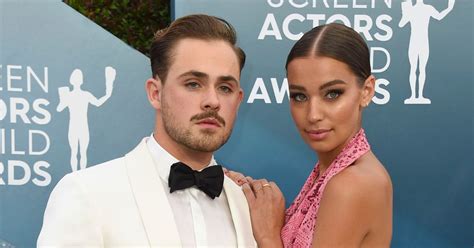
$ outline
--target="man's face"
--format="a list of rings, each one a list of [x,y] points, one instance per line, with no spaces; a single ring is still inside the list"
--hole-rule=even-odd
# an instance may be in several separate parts
[[[165,82],[163,82],[160,94],[161,99],[160,103],[161,119],[166,133],[173,142],[195,151],[204,152],[213,152],[222,146],[228,139],[231,133],[238,109],[244,93],[240,87],[240,68],[237,56],[230,45],[223,41],[207,41],[195,39],[182,39],[176,46],[173,51],[170,68]]]

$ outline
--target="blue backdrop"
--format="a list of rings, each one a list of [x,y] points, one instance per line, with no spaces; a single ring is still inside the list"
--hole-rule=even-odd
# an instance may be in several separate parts
[[[316,156],[302,141],[294,126],[289,113],[284,64],[288,51],[301,33],[320,23],[339,21],[356,28],[367,40],[373,54],[373,69],[378,80],[376,96],[365,114],[364,126],[374,152],[390,172],[394,189],[394,226],[393,247],[470,247],[474,245],[473,144],[473,2],[469,0],[457,0],[452,10],[441,20],[430,18],[429,27],[423,26],[429,37],[429,55],[424,96],[431,100],[431,104],[404,104],[410,95],[408,51],[412,29],[421,13],[412,14],[412,21],[403,27],[398,27],[403,15],[400,1],[382,0],[332,0],[328,1],[308,0],[220,0],[175,0],[172,12],[175,17],[193,13],[207,13],[225,18],[235,26],[239,35],[239,43],[247,53],[247,62],[241,81],[246,95],[232,137],[216,156],[226,166],[255,177],[265,177],[278,182],[290,204],[317,160]],[[98,108],[89,104],[87,114],[90,142],[87,154],[89,166],[120,156],[135,146],[142,137],[151,134],[154,114],[146,99],[143,82],[151,75],[147,58],[60,1],[7,1],[0,1],[0,241],[19,247],[33,247],[41,226],[44,209],[51,190],[62,177],[71,171],[68,137],[70,116],[76,115],[69,108],[58,113],[59,88],[66,87],[71,90],[70,77],[73,70],[80,69],[84,76],[83,89],[98,99],[106,93],[105,67],[113,67],[117,74],[111,97]],[[424,0],[440,13],[448,7],[449,0]]]
[[[410,66],[408,52],[412,27],[418,19],[423,18],[423,13],[417,12],[412,15],[413,22],[403,27],[398,27],[402,16],[401,1],[381,0],[330,0],[326,1],[310,0],[220,0],[175,0],[173,14],[177,17],[193,13],[205,13],[222,17],[234,25],[238,32],[240,44],[249,56],[241,80],[246,95],[233,136],[230,141],[218,154],[218,158],[230,167],[255,177],[265,177],[275,181],[280,185],[286,197],[287,205],[293,200],[317,160],[315,154],[303,143],[291,120],[287,98],[279,98],[285,76],[284,66],[288,52],[300,34],[319,24],[337,21],[355,28],[366,40],[373,54],[373,68],[378,87],[373,102],[365,113],[363,124],[374,152],[386,167],[392,178],[394,191],[394,214],[393,247],[471,247],[474,243],[474,197],[473,116],[473,0],[457,0],[452,10],[441,21],[429,17],[429,27],[420,27],[428,31],[430,52],[426,72],[425,96],[431,100],[431,104],[404,104],[411,94],[409,79]],[[425,0],[424,3],[441,12],[448,7],[448,0]]]

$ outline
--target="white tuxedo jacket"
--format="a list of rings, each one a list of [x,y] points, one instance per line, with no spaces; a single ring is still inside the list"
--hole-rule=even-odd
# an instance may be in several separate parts
[[[121,158],[115,159],[93,167],[66,175],[57,185],[52,192],[45,211],[43,225],[38,240],[38,247],[181,247],[180,239],[171,208],[166,195],[159,176],[144,139],[136,148]],[[238,247],[257,247],[252,232],[249,211],[246,199],[241,189],[225,176],[223,187],[227,197],[237,237]]]

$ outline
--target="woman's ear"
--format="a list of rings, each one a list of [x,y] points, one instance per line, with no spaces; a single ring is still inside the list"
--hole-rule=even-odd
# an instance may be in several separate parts
[[[145,86],[145,87],[147,94],[148,99],[151,105],[154,109],[159,110],[161,109],[161,92],[163,87],[161,81],[157,76],[156,80],[155,78],[150,78],[146,81]]]
[[[372,75],[370,75],[365,81],[362,87],[362,96],[360,104],[363,107],[367,107],[370,103],[375,93],[375,82],[376,80],[374,76]]]

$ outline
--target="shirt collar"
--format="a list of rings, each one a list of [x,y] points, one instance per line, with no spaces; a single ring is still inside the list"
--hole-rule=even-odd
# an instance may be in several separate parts
[[[155,163],[155,165],[161,178],[167,183],[169,178],[170,168],[173,164],[180,161],[174,157],[162,147],[158,143],[155,139],[152,133],[146,142],[149,150]],[[213,155],[210,161],[206,167],[212,166],[217,164]]]

